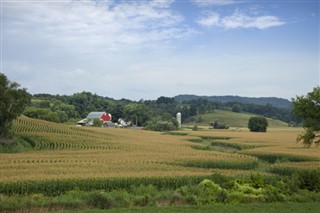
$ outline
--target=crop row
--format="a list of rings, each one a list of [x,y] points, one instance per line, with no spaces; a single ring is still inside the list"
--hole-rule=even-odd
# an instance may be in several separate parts
[[[314,157],[308,156],[302,156],[286,154],[276,153],[270,153],[252,152],[243,152],[243,154],[254,156],[260,159],[261,160],[266,161],[270,163],[283,162],[299,162],[314,161],[318,161],[319,159]]]
[[[61,126],[57,124],[48,122],[46,121],[40,121],[25,117],[20,117],[14,121],[14,123],[13,127],[15,132],[18,133],[27,133],[34,132],[39,133],[43,132],[48,133],[53,133],[67,135],[79,135],[87,137],[94,137],[94,136],[91,131],[84,128],[75,127]]]
[[[176,163],[176,165],[187,167],[192,167],[210,169],[233,169],[246,170],[255,169],[258,165],[258,161],[229,161],[223,160],[225,161],[217,160],[187,160],[182,162]]]
[[[184,185],[193,185],[199,183],[201,180],[206,179],[217,180],[222,177],[215,175],[206,176],[191,176],[169,177],[142,177],[120,178],[116,178],[88,179],[78,179],[56,180],[23,181],[20,181],[8,183],[0,183],[0,193],[8,195],[19,194],[35,194],[40,193],[49,196],[55,196],[74,189],[79,189],[84,191],[99,190],[104,190],[109,191],[121,189],[127,189],[133,186],[146,185],[152,184],[153,185],[160,189],[174,189],[180,187]]]
[[[55,150],[70,149],[74,150],[75,149],[79,150],[102,149],[110,149],[115,150],[119,149],[119,146],[114,145],[110,145],[109,146],[108,141],[103,141],[102,140],[103,144],[92,143],[88,143],[91,139],[80,137],[82,136],[67,136],[69,135],[62,136],[56,135],[52,136],[48,133],[42,134],[41,133],[37,135],[31,134],[21,134],[20,136],[21,138],[32,146],[34,150]]]

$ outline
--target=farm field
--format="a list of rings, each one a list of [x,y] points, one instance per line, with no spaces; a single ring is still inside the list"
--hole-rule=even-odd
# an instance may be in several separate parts
[[[134,177],[204,176],[216,173],[229,176],[249,174],[253,171],[271,175],[278,173],[304,169],[318,169],[320,160],[320,150],[314,147],[310,148],[305,148],[295,142],[296,137],[303,130],[298,128],[270,128],[267,133],[251,133],[247,129],[229,130],[192,131],[188,130],[167,134],[156,132],[126,129],[98,128],[68,126],[24,117],[20,117],[15,123],[14,127],[18,135],[28,143],[32,149],[16,153],[0,153],[0,183],[32,180],[75,179],[99,178]],[[262,164],[261,161],[268,162]]]
[[[212,122],[216,120],[222,122],[226,123],[228,126],[236,128],[246,128],[248,123],[248,121],[252,116],[256,116],[255,114],[247,113],[244,112],[238,113],[230,111],[222,110],[215,110],[215,111],[211,113],[201,114],[194,116],[191,117],[187,120],[192,120],[188,122],[187,121],[186,125],[193,125],[195,120],[198,126],[199,125],[205,125],[207,126],[209,122]],[[269,125],[269,127],[274,128],[282,127],[286,127],[289,125],[288,124],[282,121],[274,119],[268,118],[267,118]],[[200,116],[201,120],[199,121]]]

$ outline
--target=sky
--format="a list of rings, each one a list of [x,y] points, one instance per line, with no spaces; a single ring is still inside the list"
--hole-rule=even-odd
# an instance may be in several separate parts
[[[233,95],[249,97],[277,97],[289,99],[306,94],[320,84],[319,31],[319,20],[320,0],[314,0],[152,0],[148,1],[138,0],[75,1],[63,0],[0,0],[1,22],[1,71],[12,81],[17,82],[32,94],[43,93],[66,95],[86,91],[102,96],[118,99],[124,98],[134,100],[154,100],[161,96],[173,97],[180,94],[211,95]]]

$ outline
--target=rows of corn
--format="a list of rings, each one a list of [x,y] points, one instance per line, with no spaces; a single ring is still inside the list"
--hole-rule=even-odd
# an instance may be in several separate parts
[[[29,142],[32,146],[31,150],[18,153],[0,153],[0,193],[14,193],[37,192],[41,190],[51,190],[43,187],[52,187],[58,191],[65,190],[58,188],[63,185],[67,189],[74,187],[79,187],[79,183],[100,189],[94,183],[105,185],[115,178],[120,178],[119,181],[128,179],[149,183],[151,179],[156,182],[161,178],[161,183],[167,179],[173,182],[187,182],[188,177],[203,177],[216,173],[227,175],[243,175],[248,174],[257,169],[261,160],[271,163],[270,169],[261,173],[269,173],[286,174],[301,169],[319,169],[320,155],[319,149],[315,148],[306,149],[295,143],[295,138],[302,129],[295,129],[271,130],[267,133],[251,133],[245,130],[236,132],[228,131],[185,131],[181,134],[164,134],[156,132],[126,129],[97,128],[68,126],[24,117],[21,117],[14,122],[14,128],[18,136]],[[194,148],[195,145],[201,147],[212,146],[229,146],[234,148],[237,152],[228,152]]]

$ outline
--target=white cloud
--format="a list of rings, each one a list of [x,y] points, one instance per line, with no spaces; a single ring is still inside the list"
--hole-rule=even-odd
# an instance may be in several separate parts
[[[237,0],[193,0],[197,5],[201,7],[212,6],[219,6],[235,4],[241,3],[243,2],[239,0],[235,1]]]
[[[21,37],[30,43],[33,40],[38,43],[42,41],[47,44],[51,44],[56,47],[62,47],[65,49],[69,49],[73,48],[82,51],[89,51],[98,47],[102,48],[113,49],[121,48],[130,45],[145,45],[170,41],[173,39],[186,37],[194,32],[186,26],[179,26],[184,18],[170,9],[171,0],[165,1],[125,1],[118,3],[114,3],[111,1],[90,1],[28,2],[3,2],[3,30],[6,36],[13,38],[18,38],[21,42]]]
[[[266,29],[272,27],[280,26],[285,24],[285,22],[278,19],[280,18],[273,16],[250,16],[241,11],[237,10],[230,16],[220,17],[220,15],[216,12],[207,13],[206,15],[200,18],[197,22],[199,25],[207,27],[215,26],[222,27],[226,29],[251,28],[262,29]]]
[[[271,27],[280,26],[285,24],[285,22],[279,20],[277,17],[273,16],[250,16],[240,11],[235,11],[231,16],[225,17],[221,20],[221,24],[224,28],[228,29],[245,28],[249,28],[266,29]]]
[[[207,12],[206,17],[203,17],[198,20],[197,23],[203,26],[208,27],[212,26],[219,25],[220,18],[220,14],[216,12],[210,12],[212,13],[208,13]]]

